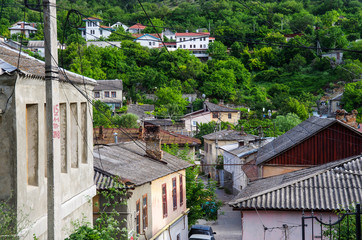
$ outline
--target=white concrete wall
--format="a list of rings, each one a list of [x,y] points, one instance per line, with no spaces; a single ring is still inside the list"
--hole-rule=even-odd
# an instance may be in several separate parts
[[[135,40],[135,42],[140,43],[141,46],[151,48],[158,48],[162,45],[161,40],[158,39],[152,36],[146,35],[145,35]]]
[[[101,100],[105,102],[108,100],[114,102],[116,100],[120,102],[124,101],[123,100],[123,91],[121,90],[104,90],[100,91],[94,91],[93,94],[95,100]],[[95,96],[95,92],[99,92],[99,98],[96,98]],[[115,92],[116,94],[116,98],[112,97],[112,92]],[[109,97],[107,97],[105,96],[105,92],[107,92],[109,93]]]
[[[188,239],[188,219],[187,214],[176,221],[175,223],[170,226],[170,230],[165,231],[156,238],[154,239],[157,240],[177,240],[177,236],[178,234],[181,240],[185,240]]]
[[[197,127],[196,129],[196,123],[198,123],[199,124],[204,123],[208,123],[213,120],[211,118],[211,113],[209,112],[205,112],[207,113],[201,113],[200,115],[188,116],[182,119],[183,120],[185,120],[185,129],[188,131],[196,131]]]
[[[302,233],[302,229],[301,225],[302,219],[302,211],[282,211],[258,210],[258,213],[254,210],[250,210],[246,211],[243,211],[242,224],[242,240],[251,240],[249,239],[261,240],[265,239],[272,240],[292,240],[301,239]],[[305,224],[307,224],[306,231],[306,239],[321,239],[316,236],[321,236],[320,229],[320,224],[316,221],[314,221],[314,238],[312,236],[312,224],[311,220],[306,220]],[[319,217],[322,214],[324,222],[329,222],[329,218],[331,215],[332,221],[336,221],[336,215],[332,213],[324,212],[323,213],[315,212],[314,215]],[[306,212],[305,215],[310,217],[310,212]],[[283,228],[283,224],[287,224],[288,228]],[[264,226],[270,230],[265,231]]]
[[[101,22],[97,21],[86,21],[86,29],[84,30],[82,30],[82,35],[85,39],[86,41],[93,40],[99,40],[100,37],[108,38],[110,36],[111,32],[110,30],[105,29],[101,29],[100,26]],[[85,33],[83,32],[86,31]]]
[[[7,119],[8,123],[13,122],[15,136],[2,146],[10,146],[15,149],[15,154],[8,154],[6,149],[0,153],[10,157],[5,159],[5,167],[7,165],[6,161],[13,162],[14,172],[5,184],[9,184],[14,183],[13,193],[17,203],[17,212],[19,220],[24,217],[27,222],[24,232],[25,236],[24,239],[33,239],[33,234],[42,239],[46,239],[47,193],[46,160],[46,145],[45,90],[45,81],[40,78],[18,77],[14,94],[10,102],[16,104],[6,114],[16,113],[11,120]],[[67,159],[66,163],[67,173],[61,173],[61,194],[60,198],[61,206],[60,212],[62,219],[62,239],[69,234],[68,228],[71,220],[78,219],[82,219],[84,214],[89,222],[92,222],[92,207],[89,201],[95,194],[96,190],[93,181],[93,162],[92,147],[93,143],[92,132],[92,121],[91,110],[86,112],[86,134],[83,134],[81,120],[81,103],[88,104],[85,98],[73,87],[67,83],[61,82],[59,91],[60,97],[59,102],[67,105],[67,142],[65,146]],[[33,185],[28,184],[27,148],[26,111],[26,104],[36,104],[38,115],[38,130],[37,134],[38,138],[37,151],[33,151],[37,159],[36,175],[37,180],[37,184]],[[81,125],[77,127],[78,130],[77,151],[78,168],[71,168],[71,143],[70,139],[71,133],[70,123],[72,117],[76,117]],[[72,115],[69,109],[69,103],[77,103],[78,109],[76,116]],[[0,133],[9,128],[9,125],[0,124]],[[3,88],[2,84],[8,76],[4,75],[0,77],[0,87]],[[87,84],[87,91],[89,95],[93,87]],[[1,162],[4,162],[3,156],[0,156]]]
[[[104,48],[105,47],[112,46],[121,48],[121,43],[123,42],[119,41],[89,41],[91,42],[87,42],[87,47],[89,47],[91,45],[95,45],[95,46]]]
[[[184,36],[176,36],[176,42],[177,48],[192,50],[197,49],[203,49],[207,50],[208,48],[209,40],[209,36],[205,35],[202,35],[200,32],[200,35]]]

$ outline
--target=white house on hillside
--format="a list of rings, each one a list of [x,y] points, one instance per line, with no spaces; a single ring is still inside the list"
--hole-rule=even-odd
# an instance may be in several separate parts
[[[176,38],[176,47],[182,49],[188,50],[192,52],[192,54],[199,58],[207,58],[210,56],[207,52],[210,41],[210,33],[206,32],[201,32],[191,33],[185,32],[187,33],[177,33],[175,34]],[[213,42],[214,38],[212,38]]]
[[[151,48],[157,48],[162,47],[162,42],[160,38],[159,37],[158,34],[132,34],[132,36],[136,38],[134,41],[140,43],[141,46]],[[159,34],[160,35],[161,37],[161,34]]]
[[[134,25],[130,27],[129,27],[128,31],[131,33],[138,34],[136,33],[140,33],[147,27],[139,23],[138,23]]]
[[[86,41],[93,40],[100,40],[98,39],[102,37],[107,39],[110,35],[112,31],[116,31],[111,27],[101,25],[102,20],[98,18],[90,17],[82,20],[86,23],[86,28],[80,28],[78,29],[82,31],[82,36]]]
[[[8,28],[10,31],[10,35],[16,34],[19,33],[24,33],[24,35],[28,38],[29,38],[29,34],[36,33],[37,29],[36,30],[34,22],[33,24],[32,24],[25,22],[17,22],[17,23],[12,26],[13,27]]]

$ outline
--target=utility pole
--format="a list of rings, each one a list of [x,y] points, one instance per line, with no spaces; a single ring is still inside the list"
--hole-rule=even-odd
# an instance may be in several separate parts
[[[60,188],[61,190],[60,175],[60,123],[59,100],[59,83],[58,72],[57,33],[56,0],[43,0],[44,26],[45,54],[45,70],[46,92],[46,110],[47,132],[47,197],[47,239],[52,240],[61,239],[61,215],[60,213],[61,203]]]

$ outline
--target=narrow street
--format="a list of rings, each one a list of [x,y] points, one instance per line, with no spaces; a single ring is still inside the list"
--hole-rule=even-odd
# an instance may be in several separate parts
[[[224,189],[216,189],[217,196],[219,201],[220,200],[224,203],[218,213],[218,221],[211,221],[199,220],[198,223],[199,224],[211,226],[216,233],[215,238],[217,240],[241,240],[241,216],[239,211],[233,211],[232,208],[227,205],[228,201],[229,201],[234,197],[231,195],[227,195],[224,191]]]

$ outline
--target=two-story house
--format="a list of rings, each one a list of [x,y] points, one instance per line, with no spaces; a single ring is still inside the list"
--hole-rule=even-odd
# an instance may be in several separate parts
[[[207,52],[209,43],[210,33],[206,32],[198,32],[194,33],[190,32],[185,32],[187,33],[177,33],[175,34],[176,40],[176,48],[179,49],[183,49],[188,50],[194,55],[199,58],[208,59],[209,55]]]
[[[141,34],[132,34],[132,35],[135,39],[134,41],[138,43],[140,43],[141,46],[151,48],[159,48],[163,46],[160,36],[162,35],[160,34],[154,34],[148,33],[150,34],[145,34],[139,33]]]
[[[93,40],[98,40],[101,38],[108,38],[113,30],[114,31],[116,30],[111,27],[101,25],[102,21],[101,19],[93,17],[89,17],[81,20],[85,22],[86,26],[78,29],[82,31],[82,36],[86,41]]]
[[[112,110],[114,110],[117,108],[122,107],[123,95],[123,85],[122,80],[116,79],[114,80],[97,80],[97,84],[94,88],[93,90],[94,98],[95,100],[99,100],[111,106]]]
[[[204,158],[201,162],[201,167],[203,171],[211,177],[215,179],[220,180],[217,174],[217,164],[221,164],[223,163],[218,161],[220,155],[221,157],[224,151],[220,147],[225,145],[236,144],[240,146],[247,145],[250,143],[254,143],[258,140],[258,136],[248,134],[242,131],[228,130],[222,130],[203,136],[204,142]]]
[[[14,223],[20,231],[19,238],[27,240],[33,239],[33,235],[42,240],[47,240],[47,225],[47,184],[48,180],[47,163],[47,144],[48,140],[46,117],[46,92],[45,63],[21,52],[19,61],[19,52],[0,44],[0,166],[0,201],[7,201],[15,213]],[[54,163],[55,175],[59,176],[54,197],[59,215],[58,226],[61,230],[60,239],[64,239],[68,234],[73,222],[87,217],[87,221],[92,222],[92,207],[88,201],[97,193],[93,180],[93,158],[91,146],[93,146],[92,131],[92,108],[85,97],[73,85],[69,84],[69,80],[86,94],[91,94],[93,88],[96,83],[95,80],[64,70],[68,78],[60,73],[58,93],[60,102],[53,107],[54,115],[54,125],[53,139],[59,146]]]
[[[182,119],[185,123],[185,128],[188,132],[192,133],[197,130],[197,124],[204,123],[208,123],[212,121],[218,121],[227,122],[236,125],[240,117],[240,111],[223,106],[212,103],[206,100],[203,105],[203,109],[186,114]]]
[[[11,27],[8,28],[10,32],[10,35],[21,33],[25,35],[25,37],[29,38],[30,34],[35,34],[37,30],[34,23],[30,23],[21,21],[22,22],[18,22]]]
[[[160,126],[151,126],[145,129],[144,136],[144,142],[139,141],[114,144],[110,144],[106,146],[96,146],[94,149],[94,166],[97,168],[95,174],[95,183],[100,187],[102,183],[112,181],[111,176],[117,176],[126,181],[128,185],[133,185],[134,189],[126,200],[126,204],[119,210],[122,214],[121,217],[127,220],[126,223],[129,238],[133,237],[137,237],[142,240],[147,239],[163,240],[180,239],[187,239],[188,229],[188,221],[187,216],[188,210],[186,204],[186,188],[185,169],[193,165],[167,153],[161,151]],[[94,198],[94,202],[102,203],[102,196],[98,196]]]

